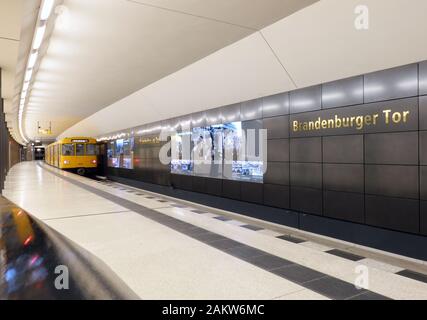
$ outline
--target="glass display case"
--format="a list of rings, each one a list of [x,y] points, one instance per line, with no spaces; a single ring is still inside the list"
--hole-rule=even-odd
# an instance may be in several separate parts
[[[134,157],[134,137],[125,139],[120,139],[109,141],[107,150],[108,166],[110,167],[128,169],[133,169],[134,167],[133,163]]]
[[[243,127],[241,122],[232,122],[230,123],[213,125],[193,128],[191,132],[177,133],[171,137],[171,173],[187,175],[254,182],[263,182],[263,160],[254,161],[252,157],[248,157],[246,153],[247,147],[246,131]],[[259,151],[259,141],[255,141],[256,151]],[[249,137],[256,140],[259,136],[251,134]]]
[[[189,175],[193,174],[193,163],[191,160],[191,132],[184,132],[182,133],[177,133],[171,137],[171,173],[178,174],[182,174]]]

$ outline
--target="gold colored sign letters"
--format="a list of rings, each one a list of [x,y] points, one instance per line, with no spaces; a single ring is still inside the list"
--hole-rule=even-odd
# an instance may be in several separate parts
[[[344,128],[356,128],[357,130],[361,130],[367,126],[375,126],[382,120],[386,125],[393,124],[406,123],[408,120],[410,115],[410,111],[394,112],[390,109],[382,110],[382,113],[377,113],[365,115],[353,116],[339,116],[335,114],[333,118],[323,119],[320,117],[311,121],[292,121],[292,131],[295,132],[309,131]]]

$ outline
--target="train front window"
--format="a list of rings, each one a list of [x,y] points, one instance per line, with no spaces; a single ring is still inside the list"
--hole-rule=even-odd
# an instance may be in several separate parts
[[[63,156],[74,156],[74,144],[63,144],[62,147],[62,152]]]
[[[84,144],[76,144],[76,156],[83,156],[84,154]]]
[[[86,155],[96,155],[96,146],[93,144],[87,144],[86,147]]]

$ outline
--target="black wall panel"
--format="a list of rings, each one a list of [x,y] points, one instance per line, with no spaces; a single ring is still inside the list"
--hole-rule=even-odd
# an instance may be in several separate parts
[[[300,89],[290,92],[290,113],[298,113],[310,111],[317,110],[321,109],[321,85]]]
[[[296,187],[291,187],[291,207],[292,209],[306,213],[321,215],[322,213],[322,191],[317,189],[304,188]]]
[[[276,139],[274,140],[268,140],[267,149],[268,147],[267,153],[267,157],[268,161],[281,162],[288,162],[289,160],[289,139]]]
[[[263,126],[267,131],[267,137],[268,139],[289,138],[289,116],[279,116],[275,117],[269,118],[264,118],[263,121]]]
[[[180,131],[181,132],[187,131],[191,128],[192,122],[192,115],[190,114],[191,115],[187,115],[179,117]],[[200,119],[196,119],[196,121],[202,122],[206,120],[206,114],[207,113],[203,112],[199,114]]]
[[[258,130],[263,128],[263,120],[245,120],[247,121],[242,121],[242,129],[245,130],[250,129],[254,129]],[[258,134],[258,132],[255,133]]]
[[[264,183],[270,184],[289,185],[290,181],[289,174],[289,163],[287,162],[268,162],[267,165],[267,170],[265,174],[264,175]]]
[[[4,183],[6,176],[8,168],[8,161],[9,153],[8,155],[9,150],[8,143],[8,135],[3,107],[3,100],[1,94],[1,77],[2,71],[0,68],[0,195],[1,195],[4,187]]]
[[[220,196],[222,193],[222,179],[210,178],[204,178],[206,179],[205,182],[206,193],[212,195]]]
[[[171,185],[176,188],[180,188],[181,184],[181,176],[179,175],[171,174]],[[117,173],[115,173],[113,174],[117,176]],[[146,181],[145,179],[142,181]]]
[[[203,127],[207,125],[207,116],[205,111],[201,111],[203,112],[199,112],[192,114],[191,121],[191,128]]]
[[[318,163],[290,163],[290,170],[291,186],[307,187],[311,188],[315,188],[322,189],[322,164]]]
[[[363,135],[350,135],[348,136],[335,136],[323,137],[323,161],[329,163],[356,163],[360,164],[364,162],[364,152],[363,148],[364,144],[364,139]]]
[[[323,166],[323,185],[324,189],[329,190],[342,191],[349,192],[364,193],[364,166],[360,164],[326,164],[326,162]]]
[[[281,208],[289,208],[290,203],[289,194],[289,186],[272,185],[264,183],[264,196],[263,200],[265,205]]]
[[[289,93],[280,93],[282,94],[278,94],[262,98],[263,108],[263,116],[264,118],[277,116],[281,115],[285,115],[289,114],[290,104],[289,97]]]
[[[260,204],[271,207],[296,210],[303,213],[299,218],[312,214],[326,216],[321,218],[338,224],[338,220],[354,222],[393,230],[427,235],[427,60],[418,64],[413,64],[256,99],[163,121],[162,126],[182,129],[184,123],[191,123],[192,128],[241,120],[243,129],[267,129],[267,170],[262,184],[200,177],[170,175],[164,167],[159,166],[157,157],[160,145],[153,146],[136,150],[138,157],[144,160],[134,172],[109,168],[109,172],[121,177],[168,185],[171,181],[176,188],[228,198]],[[321,219],[312,215],[312,221]]]
[[[384,100],[395,99],[414,96],[418,96],[418,68],[417,64],[413,64],[404,66],[372,73],[368,74],[364,76],[364,99],[365,103]]]
[[[414,165],[418,165],[418,132],[403,132],[401,133],[369,134],[365,135],[365,162],[368,164],[391,164]]]
[[[230,106],[226,106],[222,108],[221,109],[221,116],[222,120],[218,123],[229,123],[239,121],[241,120],[241,105],[242,104],[238,103]]]
[[[424,61],[419,64],[419,94],[422,95],[427,95],[427,61]]]
[[[304,138],[290,139],[290,160],[296,162],[322,162],[322,141],[320,137],[314,137],[312,138]]]
[[[366,223],[370,225],[406,232],[415,233],[419,233],[419,201],[415,200],[396,198],[366,195],[365,199],[366,217]]]
[[[248,101],[241,103],[241,120],[244,121],[257,119],[261,119],[262,117],[263,104],[262,99],[257,99]]]
[[[263,202],[263,184],[259,183],[253,183],[241,182],[241,200],[244,201],[254,203],[262,204]]]
[[[363,76],[358,76],[350,78],[327,83],[322,85],[322,109],[352,105],[363,104]]]
[[[365,165],[365,176],[366,186],[365,192],[368,194],[407,198],[416,199],[418,198],[418,166],[407,166],[385,165]]]
[[[419,130],[427,130],[427,96],[420,96],[419,99]]]
[[[420,230],[421,234],[426,235],[427,235],[427,201],[420,201]]]
[[[192,181],[193,183],[193,178],[192,176],[180,175],[174,175],[176,180],[173,181],[176,181],[175,187],[185,190],[191,191],[193,190]]]
[[[241,198],[241,182],[237,181],[223,179],[222,190],[222,196],[233,199],[238,200],[242,199]]]
[[[420,199],[423,200],[427,200],[427,166],[420,166]]]
[[[427,131],[420,131],[419,134],[419,146],[420,160],[420,164],[423,165],[427,165]]]
[[[169,129],[173,131],[174,129],[177,132],[181,132],[180,127],[181,129],[181,125],[180,118],[178,117],[174,118],[173,118],[169,120],[168,120],[166,125],[169,125]]]
[[[224,107],[220,107],[220,108],[211,109],[206,111],[206,125],[212,125],[224,123],[224,119],[222,114],[223,108]],[[234,108],[235,106],[233,105],[232,107]]]
[[[328,217],[350,221],[360,223],[364,223],[364,195],[362,194],[341,192],[331,191],[324,191],[324,198],[323,202],[324,210],[323,214]]]
[[[193,176],[192,187],[194,192],[205,193],[207,193],[206,186],[206,179],[208,178]]]

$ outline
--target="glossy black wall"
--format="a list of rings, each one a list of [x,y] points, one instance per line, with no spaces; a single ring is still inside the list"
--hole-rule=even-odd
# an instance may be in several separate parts
[[[264,128],[268,130],[268,142],[267,169],[263,184],[190,176],[169,174],[167,166],[160,167],[157,163],[147,161],[146,167],[132,171],[110,168],[110,174],[165,185],[172,185],[176,188],[284,209],[290,209],[308,214],[414,234],[427,235],[427,61],[381,71],[231,105],[161,122],[159,126],[180,128],[185,122],[194,127],[240,120],[246,128]],[[399,111],[410,110],[408,121],[391,126],[380,123],[360,129],[352,128],[343,128],[331,130],[293,131],[292,126],[294,120],[305,121],[319,117],[325,118],[379,113],[388,108]],[[157,178],[147,177],[149,171]]]
[[[21,150],[21,146],[10,136],[5,118],[4,107],[4,102],[1,96],[1,68],[0,71],[0,195],[4,187],[4,183],[7,173],[11,166],[20,161]]]
[[[2,71],[0,68],[0,195],[4,187],[4,182],[7,171],[8,153],[8,132],[6,124],[4,111],[3,106],[3,100],[1,97],[1,75]]]
[[[427,62],[422,62],[333,82],[294,91],[289,94],[289,107],[279,116],[264,118],[264,128],[269,129],[269,139],[268,170],[264,180],[264,204],[332,218],[416,234],[427,235],[427,166],[427,131],[427,100]],[[307,121],[321,117],[325,120],[334,116],[362,115],[381,111],[388,108],[399,111],[410,110],[410,117],[407,122],[392,126],[379,123],[375,126],[366,127],[361,130],[346,128],[325,131],[319,130],[293,132],[292,125],[294,120]],[[281,128],[289,128],[289,134],[283,133],[278,137],[277,122],[282,122]],[[286,125],[286,116],[288,109],[290,123]],[[283,100],[288,100],[287,95],[283,95]],[[283,201],[284,197],[290,201]]]
[[[363,114],[386,109],[410,110],[411,117],[407,123],[391,127],[383,124],[364,128],[359,132],[350,128],[331,130],[322,133],[318,131],[295,133],[291,139],[310,140],[305,136],[318,136],[317,143],[307,141],[304,154],[313,154],[312,158],[298,159],[306,161],[304,172],[309,172],[311,179],[301,180],[304,188],[312,188],[311,192],[302,193],[300,189],[291,188],[291,207],[302,210],[292,200],[303,197],[307,202],[315,203],[309,213],[396,230],[418,234],[424,233],[421,225],[423,213],[419,208],[419,164],[418,139],[421,134],[418,130],[419,107],[419,64],[410,65],[321,85],[321,106],[317,106],[320,111],[291,116],[291,120],[321,117],[328,118],[334,114],[345,115]],[[313,98],[313,89],[307,93],[307,98],[317,102],[319,97]],[[321,149],[321,167],[319,164],[319,145]],[[290,161],[297,160],[292,153]]]

